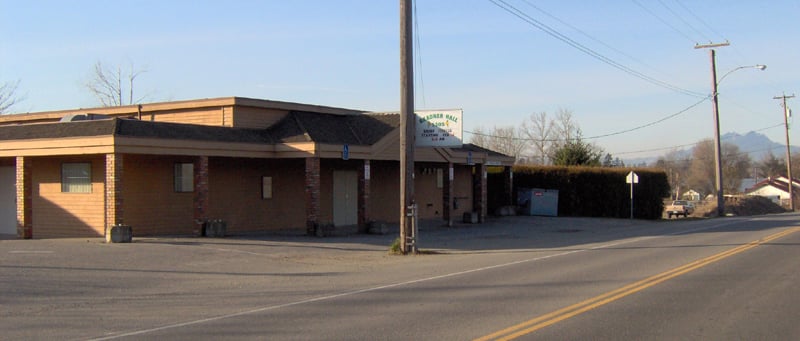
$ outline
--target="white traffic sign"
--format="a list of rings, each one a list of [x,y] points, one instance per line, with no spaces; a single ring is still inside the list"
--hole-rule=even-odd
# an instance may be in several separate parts
[[[629,172],[626,178],[626,183],[632,183],[636,184],[639,182],[638,175],[632,171],[630,172]]]
[[[639,181],[638,176],[635,172],[631,171],[626,177],[626,183],[630,184],[630,219],[634,218],[634,184],[637,184]]]

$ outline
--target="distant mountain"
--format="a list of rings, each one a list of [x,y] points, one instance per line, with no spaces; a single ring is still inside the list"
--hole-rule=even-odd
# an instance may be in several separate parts
[[[733,132],[724,134],[720,138],[722,144],[730,143],[737,146],[741,152],[746,153],[750,156],[751,160],[757,162],[761,160],[770,153],[781,159],[785,154],[785,144],[772,141],[767,136],[757,132],[752,131],[743,135]],[[627,165],[639,165],[643,164],[651,165],[657,160],[659,156],[652,157],[622,160]],[[676,151],[680,156],[690,157],[693,153],[693,148]],[[800,147],[792,146],[791,148],[792,154],[800,153]]]
[[[728,143],[735,145],[739,148],[740,152],[748,153],[751,159],[755,161],[761,160],[770,153],[777,156],[782,155],[781,151],[785,151],[785,145],[773,141],[763,134],[751,131],[744,135],[736,133],[727,133],[721,136],[720,139],[723,144]]]

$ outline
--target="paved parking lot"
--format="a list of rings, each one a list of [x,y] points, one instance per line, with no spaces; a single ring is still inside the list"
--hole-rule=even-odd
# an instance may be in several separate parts
[[[222,315],[259,307],[284,304],[277,297],[313,297],[319,294],[352,290],[353,284],[374,285],[388,281],[404,281],[411,275],[433,274],[446,263],[473,266],[487,258],[486,254],[508,252],[536,252],[604,241],[626,235],[653,232],[667,228],[673,223],[610,219],[527,217],[491,218],[487,223],[475,225],[465,224],[450,228],[435,226],[423,227],[420,231],[420,244],[426,255],[405,257],[388,255],[389,246],[398,234],[362,235],[322,238],[290,234],[269,234],[209,238],[187,237],[135,238],[133,243],[107,244],[100,238],[86,238],[31,240],[0,240],[0,323],[3,332],[1,339],[89,339],[112,333],[205,318],[211,315]]]

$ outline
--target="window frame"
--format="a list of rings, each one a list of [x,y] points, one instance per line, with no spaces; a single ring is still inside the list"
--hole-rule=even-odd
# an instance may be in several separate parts
[[[61,193],[84,194],[88,194],[92,193],[92,162],[65,162],[61,164]],[[67,168],[82,166],[82,169],[69,169]]]
[[[262,199],[272,199],[273,195],[273,178],[270,176],[262,176]]]
[[[173,188],[174,192],[179,193],[189,193],[194,192],[194,164],[190,162],[178,162],[174,164],[173,179]]]

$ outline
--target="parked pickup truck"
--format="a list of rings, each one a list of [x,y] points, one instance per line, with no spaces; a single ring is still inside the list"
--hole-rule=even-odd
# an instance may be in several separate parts
[[[694,208],[693,204],[685,200],[676,200],[666,207],[666,211],[668,216],[668,218],[672,218],[673,215],[678,216],[682,216],[686,217],[694,212]]]

